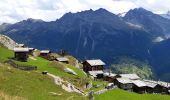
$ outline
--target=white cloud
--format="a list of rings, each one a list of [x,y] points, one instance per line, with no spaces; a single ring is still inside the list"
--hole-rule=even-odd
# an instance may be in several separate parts
[[[165,12],[170,9],[170,0],[0,0],[0,23],[4,22],[13,23],[29,18],[40,19],[42,19],[46,21],[51,21],[61,17],[64,13],[69,12],[74,12],[91,9],[95,10],[99,8],[104,8],[114,13],[117,13],[126,12],[130,9],[132,9],[138,7],[143,7],[148,10],[150,10],[154,12],[159,13]]]

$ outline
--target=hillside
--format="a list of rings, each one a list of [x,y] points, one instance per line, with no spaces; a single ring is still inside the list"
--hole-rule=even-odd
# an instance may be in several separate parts
[[[127,57],[118,57],[114,59],[117,59],[115,60],[114,60],[114,64],[111,65],[111,68],[114,73],[134,73],[138,74],[141,78],[146,79],[150,79],[155,78],[154,74],[153,69],[148,63],[147,61],[142,61],[134,59]]]
[[[168,39],[162,42],[158,43],[157,43],[154,45],[150,51],[151,51],[151,57],[153,58],[151,63],[154,65],[155,71],[158,71],[155,73],[159,73],[157,75],[158,78],[168,81],[170,80],[170,71],[169,73],[170,67],[169,68],[170,61],[169,63],[170,59],[170,56],[169,58],[170,53],[169,48],[170,50],[170,39]]]
[[[67,64],[67,65],[60,63],[55,62],[51,62],[42,58],[38,57],[33,59],[29,58],[28,62],[25,62],[25,63],[13,60],[16,63],[23,66],[24,65],[29,65],[36,66],[39,68],[35,71],[25,71],[14,68],[10,65],[3,63],[14,57],[14,52],[8,49],[0,43],[0,78],[0,93],[2,94],[2,98],[14,98],[24,100],[37,100],[37,98],[44,100],[51,99],[49,100],[64,99],[70,98],[71,100],[74,99],[81,99],[85,100],[87,98],[80,94],[72,92],[70,93],[64,90],[60,85],[56,85],[53,78],[48,76],[45,76],[40,73],[43,71],[47,71],[50,73],[60,77],[69,82],[77,86],[78,87],[83,89],[84,84],[86,84],[86,81],[80,82],[85,79],[88,83],[88,80],[86,74],[81,70],[77,68],[76,68],[72,65]],[[77,75],[73,75],[66,72],[64,72],[63,68],[64,68],[67,67],[73,70],[77,73]],[[9,99],[4,99],[7,100]]]
[[[75,99],[81,99],[85,100],[89,97],[86,97],[79,93],[73,92],[68,92],[69,84],[73,84],[73,86],[77,89],[78,89],[85,94],[92,90],[97,91],[105,88],[106,87],[102,84],[107,84],[107,82],[99,81],[94,81],[85,74],[82,69],[75,67],[75,63],[77,59],[69,55],[65,56],[69,59],[69,64],[62,63],[54,61],[50,61],[40,57],[36,57],[29,55],[28,61],[27,62],[23,62],[17,61],[13,59],[14,55],[14,54],[13,50],[10,50],[2,44],[0,42],[0,63],[2,67],[0,68],[9,69],[14,72],[16,71],[16,73],[9,76],[9,81],[8,85],[11,85],[8,87],[13,89],[13,86],[15,86],[15,84],[17,88],[19,83],[22,87],[20,88],[26,88],[25,91],[23,89],[22,91],[18,93],[18,92],[14,90],[10,92],[10,88],[5,94],[2,90],[2,94],[1,92],[1,88],[3,89],[7,88],[8,89],[6,85],[8,84],[2,82],[1,86],[5,85],[6,87],[1,87],[0,85],[0,93],[5,96],[7,96],[10,98],[16,98],[27,99],[36,100],[36,95],[38,95],[39,91],[44,91],[45,92],[40,95],[43,98],[50,98],[50,100],[54,98],[55,99],[59,98],[63,100],[63,99],[68,98],[72,100]],[[25,71],[14,68],[13,64],[12,67],[4,62],[9,61],[9,60],[16,64],[19,66],[27,67],[32,66],[36,66],[38,70],[32,71]],[[29,90],[28,88],[33,88],[36,84],[41,85],[38,87],[34,89],[40,88],[41,89],[36,91],[38,92],[34,95],[30,92],[32,89]],[[75,75],[68,73],[63,69],[68,68],[72,70],[77,74]],[[84,88],[87,83],[92,83],[92,87],[91,89]],[[50,84],[45,86],[53,88],[53,89],[50,89],[46,88],[43,90],[39,87],[45,87],[40,84],[46,85],[44,84]],[[43,77],[42,73],[43,71],[47,71],[50,75]],[[25,81],[29,81],[31,82],[26,85],[29,87],[24,87]],[[55,82],[60,78],[61,85],[58,85],[60,84]],[[52,55],[57,57],[61,57],[57,54],[53,53]],[[5,75],[9,72],[3,71],[2,71]],[[45,95],[46,92],[52,90],[50,91],[52,92],[48,92],[48,95]],[[31,83],[35,81],[39,81],[36,83]],[[102,85],[98,87],[93,87],[98,85]],[[16,83],[10,81],[15,81],[16,78]],[[22,80],[22,85],[18,82],[21,82]],[[58,77],[55,80],[54,77]],[[23,91],[26,94],[22,94]],[[82,67],[81,63],[79,66]],[[53,90],[56,89],[56,91],[51,91]],[[65,95],[60,95],[63,93]],[[55,95],[56,96],[51,96],[51,95]],[[4,78],[5,82],[6,78]],[[52,87],[56,86],[56,88]],[[9,93],[13,93],[12,95]],[[21,75],[21,77],[18,76]],[[57,92],[60,91],[60,93]],[[17,95],[14,94],[16,93]]]
[[[12,58],[13,56],[13,51],[12,50],[8,50],[5,46],[4,48],[4,45],[0,43],[0,56],[1,54],[0,58],[0,62],[4,62],[5,61],[9,59],[7,58]]]
[[[116,90],[112,90],[107,92],[100,95],[96,95],[95,98],[95,100],[114,100],[112,99],[117,100],[169,100],[170,98],[170,96],[165,95],[151,94],[139,94],[133,93],[118,89],[114,89]]]
[[[3,94],[7,94],[7,97],[6,95],[2,95],[0,98],[0,99],[2,98],[4,100],[3,98],[12,98],[10,99],[4,99],[7,100],[13,100],[13,98],[16,98],[16,100],[20,99],[18,100],[48,100],[46,99],[51,100],[62,99],[60,100],[71,98],[75,100],[80,100],[80,99],[84,100],[84,97],[78,94],[74,93],[69,93],[63,90],[61,87],[54,84],[53,79],[47,76],[44,76],[40,74],[41,73],[35,71],[27,72],[12,68],[12,67],[6,64],[4,64],[0,63],[0,96],[3,92]],[[54,92],[54,96],[53,94]]]
[[[26,65],[37,66],[38,71],[40,72],[44,71],[48,71],[50,73],[64,78],[68,80],[70,80],[70,82],[74,82],[74,84],[80,86],[80,87],[84,85],[85,84],[86,84],[85,82],[81,84],[79,84],[79,80],[87,78],[88,81],[88,79],[85,73],[80,69],[70,64],[66,64],[52,61],[49,61],[45,59],[40,57],[35,57],[31,56],[29,57],[27,62],[23,62],[12,60],[17,64],[22,65]],[[3,62],[8,60],[9,59],[13,58],[14,56],[14,52],[10,50],[9,50],[1,45],[0,50],[0,54],[1,54],[0,58],[0,62]],[[65,68],[69,68],[76,72],[77,74],[78,75],[73,75],[65,72],[64,69]]]

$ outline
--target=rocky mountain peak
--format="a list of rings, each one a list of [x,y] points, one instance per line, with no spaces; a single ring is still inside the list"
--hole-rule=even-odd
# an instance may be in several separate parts
[[[29,19],[24,20],[18,23],[38,23],[45,22],[43,20],[39,19],[27,18]]]

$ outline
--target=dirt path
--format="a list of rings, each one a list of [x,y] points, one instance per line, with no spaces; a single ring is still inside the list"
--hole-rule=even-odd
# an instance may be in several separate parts
[[[64,81],[61,77],[53,75],[54,74],[47,73],[47,75],[48,75],[53,78],[54,78],[54,81],[56,85],[61,85],[61,86],[65,91],[69,92],[73,92],[80,93],[80,94],[84,95],[81,91],[76,88],[75,87],[75,86],[67,81]]]

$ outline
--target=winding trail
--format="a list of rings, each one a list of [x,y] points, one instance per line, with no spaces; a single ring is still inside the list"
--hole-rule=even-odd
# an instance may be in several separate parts
[[[61,77],[53,75],[54,74],[47,73],[47,75],[53,78],[56,85],[61,85],[61,86],[65,91],[70,92],[74,92],[79,93],[83,95],[85,94],[77,88],[72,84],[67,81],[64,81]]]

